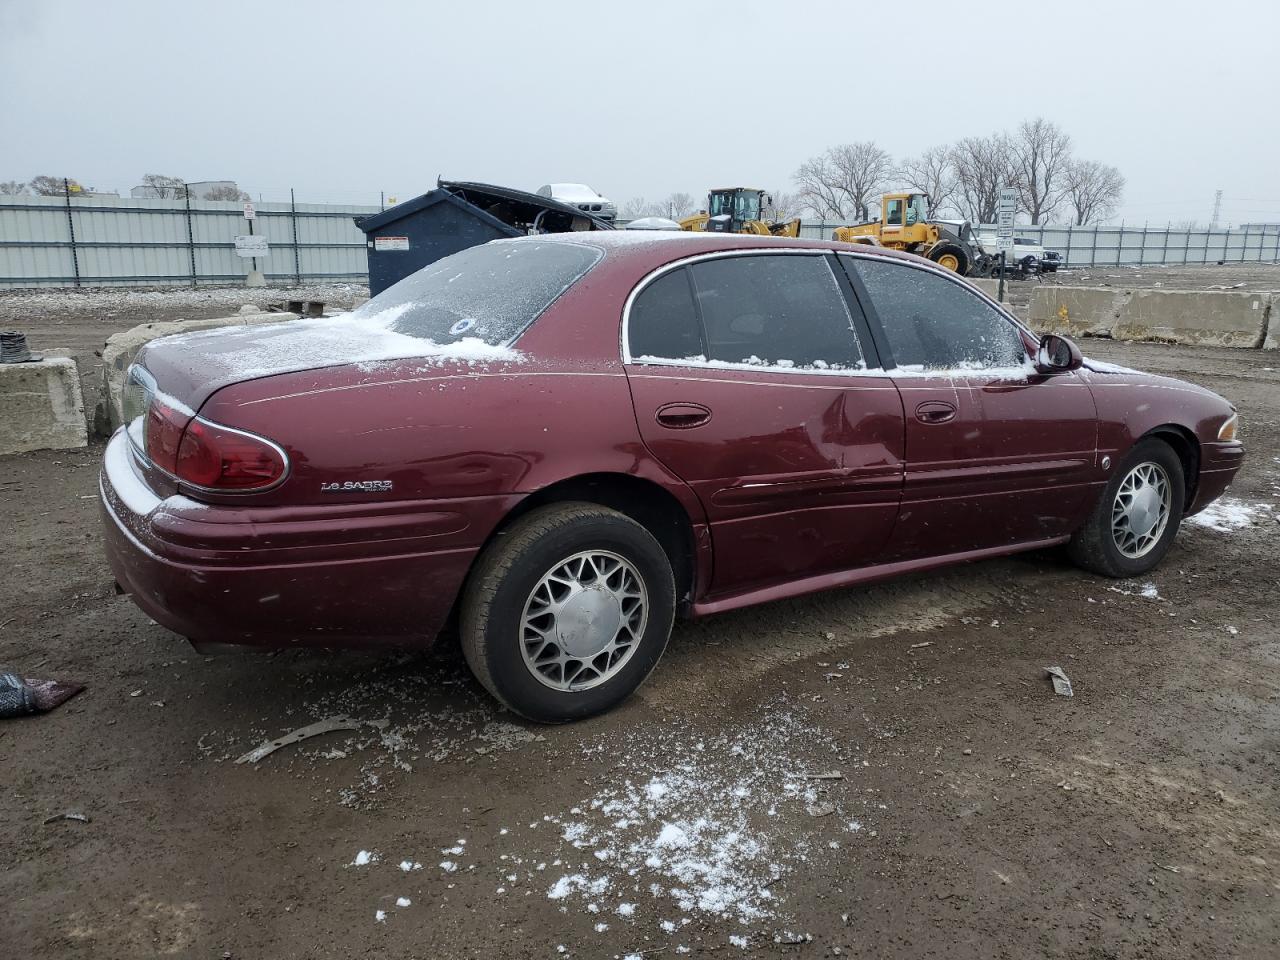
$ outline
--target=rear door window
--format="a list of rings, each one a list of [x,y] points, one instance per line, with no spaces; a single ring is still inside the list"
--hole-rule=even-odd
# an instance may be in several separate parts
[[[638,295],[632,306],[628,322],[628,343],[631,356],[640,361],[657,358],[696,361],[705,360],[705,350],[686,267],[679,268],[657,278]]]
[[[806,370],[856,370],[865,366],[848,307],[825,257],[804,255],[749,255],[700,261],[689,266],[697,307],[704,329],[709,359],[714,362]]]
[[[844,262],[855,269],[871,298],[871,305],[878,316],[897,366],[909,370],[974,370],[1021,367],[1027,364],[1026,348],[1014,324],[961,283],[918,268],[884,259],[843,257]]]

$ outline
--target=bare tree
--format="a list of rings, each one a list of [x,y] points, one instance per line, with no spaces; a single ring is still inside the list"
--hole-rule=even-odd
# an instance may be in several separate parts
[[[666,212],[662,215],[674,220],[679,220],[695,213],[698,208],[698,201],[690,194],[682,192],[673,192],[661,203]]]
[[[73,195],[85,192],[85,188],[73,178],[66,178],[47,175],[35,176],[28,184],[33,193],[40,196],[65,196],[69,193]]]
[[[188,192],[186,185],[182,178],[156,174],[145,174],[142,178],[142,185],[150,189],[153,193],[155,198],[164,199],[184,199]]]
[[[1066,200],[1071,204],[1075,225],[1084,225],[1104,219],[1112,213],[1122,197],[1125,179],[1116,167],[1092,161],[1071,161],[1065,171]]]
[[[956,194],[961,211],[974,223],[994,223],[1001,186],[1017,186],[1017,172],[1014,165],[1012,147],[1006,135],[996,134],[988,137],[971,137],[960,140],[950,150],[957,183]]]
[[[936,146],[925,151],[917,157],[905,159],[901,162],[897,176],[911,190],[926,193],[929,199],[926,215],[930,218],[937,217],[940,213],[953,207],[959,187],[951,149],[944,146]]]
[[[7,196],[19,196],[26,195],[28,191],[28,186],[25,182],[11,181],[0,182],[0,195]]]
[[[206,200],[248,202],[252,199],[248,193],[233,185],[220,185],[207,189],[200,198]]]
[[[631,220],[649,217],[668,217],[668,209],[664,201],[648,201],[643,197],[634,197],[621,204],[620,209],[620,217],[625,220]]]
[[[772,215],[774,220],[778,222],[785,222],[801,216],[806,205],[797,194],[788,192],[773,192],[772,197]]]
[[[1041,117],[1034,120],[1022,122],[1012,140],[1013,157],[1018,176],[1016,184],[1020,194],[1021,204],[1030,217],[1032,224],[1038,224],[1049,217],[1062,199],[1066,190],[1066,172],[1071,159],[1071,137],[1055,124]]]
[[[794,176],[799,199],[821,217],[844,218],[850,214],[861,220],[869,219],[870,207],[893,174],[893,162],[889,154],[871,140],[835,146],[802,164]]]
[[[841,220],[847,217],[847,199],[838,186],[838,175],[828,156],[824,154],[805,161],[792,178],[797,187],[797,196],[805,206],[821,219],[831,218]]]

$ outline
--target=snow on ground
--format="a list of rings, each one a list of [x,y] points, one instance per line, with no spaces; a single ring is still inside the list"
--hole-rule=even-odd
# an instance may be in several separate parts
[[[1264,503],[1253,503],[1230,497],[1223,497],[1210,505],[1203,511],[1189,518],[1186,522],[1192,525],[1208,528],[1219,532],[1228,533],[1247,527],[1272,516],[1272,505]]]
[[[583,764],[600,772],[584,782],[578,800],[549,811],[535,807],[528,820],[495,827],[482,839],[463,835],[441,845],[436,877],[448,884],[492,883],[496,895],[543,898],[552,908],[575,916],[596,933],[631,931],[649,937],[660,930],[677,953],[697,921],[724,920],[741,927],[741,935],[732,944],[746,949],[759,938],[782,937],[787,944],[806,934],[778,933],[773,923],[788,917],[787,877],[833,858],[856,863],[861,845],[875,842],[877,822],[889,807],[877,790],[865,791],[860,779],[869,762],[810,719],[803,703],[782,695],[719,734],[700,733],[690,720],[600,733],[577,742]],[[423,866],[405,849],[385,855],[361,851],[353,862],[400,877]],[[502,721],[471,718],[481,731],[502,725],[499,743],[528,744],[523,728]],[[410,749],[410,728],[429,733],[432,728],[417,719],[392,724],[403,742],[394,752],[431,751],[429,742]],[[483,758],[484,739],[472,736],[463,750],[442,755],[441,759]],[[355,707],[370,691],[367,681],[356,696],[343,697],[345,708]],[[372,738],[366,748],[378,756],[382,739]]]
[[[366,284],[343,283],[298,287],[275,287],[253,288],[238,287],[193,289],[180,287],[145,290],[114,288],[0,291],[0,318],[13,318],[84,312],[110,316],[114,314],[181,310],[204,311],[214,307],[224,307],[230,315],[247,303],[263,305],[284,300],[309,300],[325,302],[329,307],[340,309],[352,306],[356,299],[369,296]]]
[[[811,857],[811,849],[830,849],[826,832],[854,833],[847,817],[825,819],[838,807],[827,794],[845,795],[846,783],[804,776],[843,766],[833,740],[807,723],[793,708],[776,705],[757,722],[709,739],[675,725],[651,732],[599,739],[583,747],[588,756],[611,758],[619,772],[569,809],[542,817],[560,831],[557,847],[539,854],[556,858],[559,874],[546,888],[546,896],[569,909],[611,913],[626,920],[638,915],[638,901],[659,912],[680,917],[660,925],[671,932],[697,917],[718,917],[749,925],[770,919],[781,907],[774,885]],[[813,831],[795,831],[796,814],[812,816]],[[823,757],[821,771],[803,757]]]

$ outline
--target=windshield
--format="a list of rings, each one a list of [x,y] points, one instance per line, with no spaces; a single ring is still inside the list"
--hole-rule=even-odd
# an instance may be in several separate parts
[[[353,318],[381,321],[392,331],[446,345],[471,337],[493,346],[509,344],[556,299],[600,260],[603,252],[597,247],[571,242],[517,239],[495,241],[448,256],[405,278],[352,312]]]
[[[760,194],[753,191],[711,193],[708,214],[713,217],[728,214],[735,220],[760,220]]]
[[[928,215],[927,211],[928,201],[927,195],[923,194],[916,194],[911,197],[909,206],[907,212],[907,224],[909,225],[925,221]]]

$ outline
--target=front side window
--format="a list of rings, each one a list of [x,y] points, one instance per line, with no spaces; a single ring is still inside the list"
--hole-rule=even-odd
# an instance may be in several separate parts
[[[711,362],[779,367],[784,369],[839,370],[859,369],[865,366],[845,299],[824,257],[803,255],[752,255],[706,260],[689,265],[698,312]]]
[[[982,369],[1021,367],[1027,364],[1026,350],[1015,325],[962,284],[928,271],[883,259],[844,257],[845,264],[854,266],[870,296],[871,304],[879,318],[898,368],[916,371]]]
[[[885,214],[885,224],[901,225],[902,221],[902,202],[899,198],[887,202]]]
[[[354,311],[351,318],[379,322],[394,331],[445,346],[472,337],[492,346],[507,345],[563,293],[602,258],[602,250],[582,243],[522,239],[496,241],[470,248],[440,260],[401,280]]]

